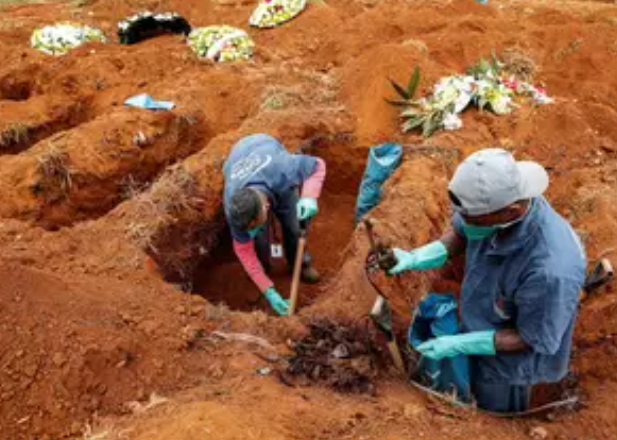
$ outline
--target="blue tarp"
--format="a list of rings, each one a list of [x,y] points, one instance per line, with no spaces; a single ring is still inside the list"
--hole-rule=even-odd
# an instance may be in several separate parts
[[[389,142],[370,148],[367,165],[359,188],[359,192],[356,205],[355,219],[358,223],[365,214],[378,204],[382,192],[381,188],[383,184],[400,164],[402,156],[402,147],[398,144]]]
[[[420,302],[408,334],[409,342],[414,348],[430,339],[441,336],[458,334],[459,330],[459,322],[457,314],[457,301],[452,295],[436,294],[430,294]],[[424,357],[420,357],[419,372],[422,382],[436,391],[455,395],[458,400],[464,402],[471,402],[469,368],[469,360],[467,356],[462,355],[456,357],[443,359],[439,361]]]

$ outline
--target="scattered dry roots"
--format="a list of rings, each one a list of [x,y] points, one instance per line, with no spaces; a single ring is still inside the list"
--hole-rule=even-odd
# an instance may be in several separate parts
[[[374,393],[374,382],[377,372],[378,351],[371,336],[365,329],[359,328],[346,327],[328,320],[318,320],[309,325],[310,333],[292,346],[294,353],[289,359],[287,370],[282,376],[286,382],[293,383],[299,379],[301,385],[307,385],[311,382],[316,382],[324,384],[340,392],[357,393]]]
[[[538,67],[529,54],[519,48],[508,48],[503,51],[502,55],[502,59],[505,65],[504,65],[503,70],[509,74],[516,76],[516,77],[528,82],[532,81],[535,76],[538,72]]]
[[[21,123],[16,123],[9,126],[0,132],[0,151],[6,148],[14,147],[20,145],[28,143],[30,138],[30,128],[28,125]]]
[[[47,202],[53,202],[66,198],[68,195],[72,186],[72,172],[69,165],[69,155],[53,148],[38,158],[38,167],[37,172],[39,176],[39,180],[32,188],[32,192],[36,195],[42,195]]]
[[[127,232],[129,236],[142,249],[157,253],[158,251],[154,243],[156,236],[162,226],[177,222],[181,218],[194,216],[198,214],[201,202],[196,195],[197,191],[197,185],[193,176],[182,166],[178,165],[168,169],[162,177],[147,191],[138,196],[136,210],[138,214],[136,220],[130,223]]]

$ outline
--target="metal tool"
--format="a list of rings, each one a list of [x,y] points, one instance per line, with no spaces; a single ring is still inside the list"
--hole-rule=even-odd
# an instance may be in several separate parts
[[[397,264],[396,258],[392,249],[375,239],[373,229],[373,222],[369,219],[365,219],[363,220],[370,246],[369,257],[367,260],[368,268],[373,270],[378,268],[386,272]]]
[[[583,288],[585,293],[589,294],[596,290],[610,281],[614,276],[614,271],[612,265],[608,259],[604,258],[598,261],[592,270],[587,276]]]
[[[406,371],[402,356],[392,328],[392,320],[391,311],[388,303],[382,296],[378,295],[370,313],[370,317],[376,328],[384,334],[386,339],[388,348],[393,362],[396,368],[404,374]]]
[[[295,258],[293,276],[292,280],[290,297],[289,316],[295,314],[298,302],[298,298],[299,284],[302,267],[307,235],[308,225],[308,221],[300,221],[300,236],[298,242],[297,250]]]
[[[392,250],[388,247],[376,240],[373,233],[373,225],[370,219],[364,219],[363,222],[365,226],[370,245],[370,250],[365,263],[365,271],[367,279],[377,294],[377,296],[370,313],[371,320],[377,329],[384,334],[390,355],[395,366],[401,373],[406,374],[405,365],[393,330],[392,321],[392,315],[390,307],[382,292],[371,279],[370,273],[378,270],[382,270],[386,272],[397,264],[397,261]]]

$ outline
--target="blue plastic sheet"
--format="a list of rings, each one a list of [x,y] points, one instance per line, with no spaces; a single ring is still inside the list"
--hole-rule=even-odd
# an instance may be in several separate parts
[[[441,336],[458,334],[459,330],[459,322],[457,314],[457,303],[453,295],[430,294],[420,302],[413,321],[409,329],[409,343],[415,348],[427,340]],[[435,360],[423,356],[420,358],[419,371],[422,382],[432,389],[436,391],[453,395],[460,401],[469,403],[471,399],[469,368],[469,360],[467,356],[463,355],[457,357]]]
[[[359,192],[356,204],[355,218],[356,222],[360,221],[363,216],[379,203],[382,192],[381,188],[383,184],[400,164],[402,156],[402,147],[398,144],[389,142],[370,148],[367,165],[359,188]]]

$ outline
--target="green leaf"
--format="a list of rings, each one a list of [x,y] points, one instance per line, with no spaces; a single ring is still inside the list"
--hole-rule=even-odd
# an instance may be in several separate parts
[[[441,127],[443,122],[444,112],[436,112],[430,115],[423,125],[423,136],[426,138],[430,137],[433,134]]]
[[[401,116],[406,117],[412,117],[421,116],[422,112],[419,111],[411,105],[410,106],[402,111]]]
[[[500,62],[494,50],[492,52],[491,62],[492,68],[494,72],[496,75],[500,73],[501,69]]]
[[[409,101],[405,101],[385,99],[384,98],[385,102],[386,102],[391,105],[397,107],[406,107],[410,105]]]
[[[435,116],[434,112],[425,120],[422,126],[422,136],[426,138],[430,136],[429,131],[430,133],[432,121]]]
[[[414,97],[417,88],[419,83],[420,77],[420,70],[418,66],[416,66],[411,76],[407,86],[407,93],[410,99]]]
[[[403,125],[403,132],[407,132],[412,130],[422,125],[424,121],[425,118],[419,116],[417,117],[408,119]]]
[[[397,92],[403,99],[408,100],[410,99],[410,97],[405,89],[394,81],[392,79],[388,78],[389,81]]]

